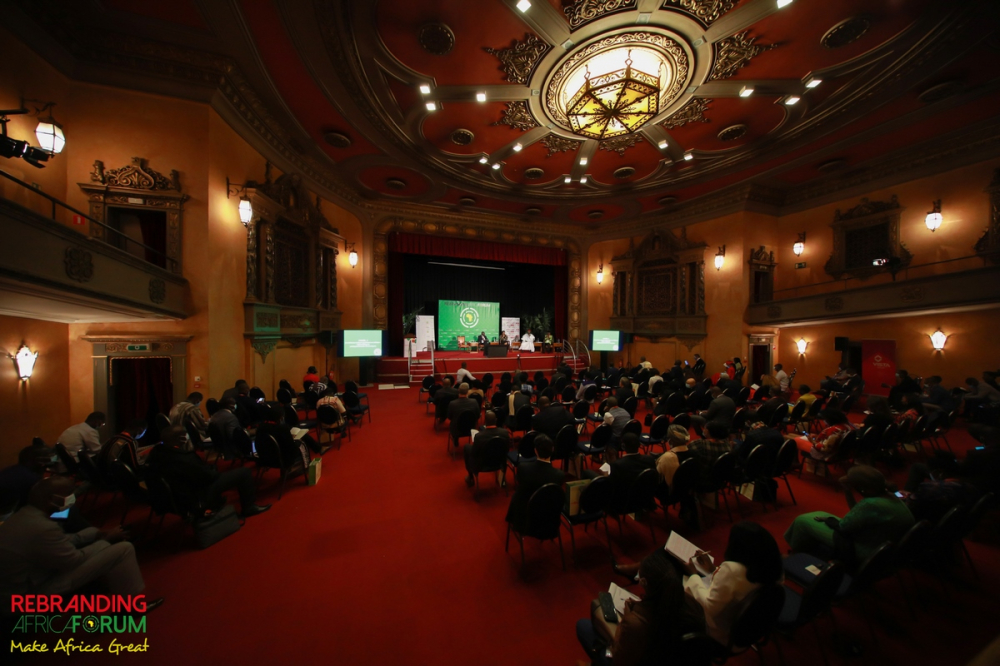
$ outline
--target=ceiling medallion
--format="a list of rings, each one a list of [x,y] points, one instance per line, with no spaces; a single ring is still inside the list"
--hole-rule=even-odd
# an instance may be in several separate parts
[[[544,175],[544,170],[538,167],[532,167],[525,170],[524,175],[525,178],[531,180],[536,180],[541,179]]]
[[[467,196],[463,196],[458,199],[458,203],[465,206],[470,206],[476,204],[476,199],[472,197]]]
[[[662,197],[657,201],[660,206],[668,206],[673,204],[677,202],[677,197],[675,196],[670,195]]]
[[[424,50],[433,55],[444,56],[451,52],[455,44],[455,36],[452,30],[446,25],[442,23],[429,23],[420,27],[418,34],[418,42]]]
[[[503,117],[498,121],[491,124],[492,126],[507,125],[515,129],[526,131],[538,126],[538,124],[531,115],[528,108],[527,102],[523,101],[508,102],[503,112]]]
[[[708,118],[704,117],[704,112],[706,111],[711,100],[700,98],[692,98],[686,105],[670,116],[660,124],[669,129],[675,129],[691,122],[711,122]]]
[[[928,103],[933,103],[944,99],[958,93],[961,88],[961,80],[957,79],[952,79],[930,87],[919,93],[918,98],[921,102]]]
[[[850,44],[856,41],[866,34],[869,29],[871,24],[870,20],[867,16],[861,15],[860,16],[852,17],[838,23],[825,33],[821,39],[821,45],[829,49],[839,48]]]
[[[775,48],[776,44],[762,45],[753,44],[756,38],[747,37],[749,31],[745,31],[720,41],[716,45],[716,61],[708,80],[718,80],[728,78],[734,75],[738,70],[747,65],[752,58],[765,51]]]
[[[669,9],[677,7],[694,16],[706,26],[714,22],[723,14],[731,10],[736,4],[738,0],[664,0],[663,9]]]
[[[722,141],[733,141],[742,138],[747,133],[748,127],[744,124],[737,124],[726,128],[719,132],[718,139]]]
[[[497,57],[501,64],[500,69],[504,72],[506,80],[515,83],[526,84],[536,63],[540,60],[543,54],[550,48],[548,44],[533,34],[526,32],[524,41],[512,40],[510,48],[494,49],[490,47],[483,47],[485,51]]]
[[[632,68],[633,62],[630,49],[623,68],[591,78],[588,66],[583,85],[567,103],[567,113],[573,132],[579,135],[601,140],[633,132],[657,115],[659,108],[660,77]]]
[[[398,178],[389,178],[385,180],[385,186],[392,190],[402,190],[406,188],[407,184],[405,180]]]
[[[346,148],[352,145],[352,140],[347,134],[335,131],[328,131],[323,134],[324,140],[330,145],[337,148]]]
[[[601,219],[604,215],[604,210],[595,209],[587,212],[587,217],[594,220]]]
[[[457,145],[464,146],[471,144],[474,138],[474,134],[470,130],[464,129],[455,129],[451,135],[451,141]]]
[[[611,12],[633,8],[637,0],[576,0],[571,4],[562,8],[569,22],[570,28],[574,30],[584,24]]]
[[[657,109],[664,108],[680,95],[688,81],[689,65],[687,53],[675,40],[665,35],[649,32],[635,32],[620,34],[598,40],[585,46],[562,62],[550,76],[545,89],[545,110],[552,120],[565,129],[577,133],[579,125],[574,127],[568,112],[572,103],[581,101],[577,97],[581,92],[592,101],[592,96],[586,95],[587,73],[593,73],[596,78],[589,80],[592,89],[602,86],[609,94],[617,90],[632,96],[636,92],[629,83],[615,88],[612,80],[607,80],[608,72],[626,74],[626,61],[631,58],[633,79],[639,78],[634,73],[639,72],[651,77],[659,90],[655,98]],[[622,97],[620,101],[609,97],[601,106],[621,111],[623,106],[620,102],[645,102],[647,95],[633,99]],[[631,130],[621,129],[618,135]]]
[[[547,158],[555,154],[561,152],[569,151],[578,149],[582,142],[566,138],[553,134],[549,134],[540,141],[548,150]]]
[[[635,174],[635,169],[630,166],[625,166],[618,169],[613,172],[613,176],[617,179],[622,180],[629,178]]]
[[[617,152],[619,156],[623,156],[625,151],[630,148],[634,147],[637,143],[642,141],[641,135],[633,134],[626,134],[603,140],[599,144],[599,149],[611,152]]]

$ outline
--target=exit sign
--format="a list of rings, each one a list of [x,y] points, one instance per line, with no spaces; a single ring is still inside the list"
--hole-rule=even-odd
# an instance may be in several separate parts
[[[129,352],[144,352],[149,351],[149,344],[131,344],[126,346],[126,350]]]
[[[795,264],[795,268],[798,269],[806,268],[807,265],[806,262],[800,262]]]
[[[77,214],[72,217],[73,224],[78,225],[84,225],[87,219],[82,215]]]

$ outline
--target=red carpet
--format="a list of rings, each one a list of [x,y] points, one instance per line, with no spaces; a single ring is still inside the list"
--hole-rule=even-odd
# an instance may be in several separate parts
[[[279,502],[272,471],[259,499],[276,504],[269,513],[250,519],[239,533],[204,551],[193,550],[189,531],[179,552],[180,522],[169,517],[157,542],[139,548],[149,596],[166,596],[166,603],[148,616],[149,653],[122,659],[145,664],[572,664],[585,657],[574,636],[574,622],[588,613],[590,600],[613,579],[602,530],[597,539],[577,531],[578,563],[572,566],[568,534],[563,532],[568,571],[562,572],[555,543],[526,542],[527,566],[521,577],[515,540],[510,555],[504,553],[506,497],[485,474],[479,503],[463,482],[463,463],[445,454],[445,432],[435,433],[414,389],[386,391],[368,390],[373,410],[372,423],[354,431],[353,441],[325,454],[322,479],[315,488],[295,479]],[[889,625],[876,627],[880,642],[873,644],[854,601],[836,612],[841,630],[863,641],[865,656],[850,662],[873,664],[963,664],[993,638],[997,630],[995,599],[1000,591],[996,530],[968,545],[982,578],[975,581],[969,569],[962,571],[959,590],[945,594],[933,579],[919,577],[930,608],[912,621],[893,578],[880,584],[880,603]],[[780,511],[747,506],[747,516],[767,526],[778,538],[798,512],[821,509],[844,514],[844,498],[830,482],[807,475],[792,482],[798,505],[793,507],[782,485]],[[615,553],[626,561],[640,558],[653,549],[646,526],[627,525],[622,538],[612,523]],[[789,664],[822,663],[809,628],[789,640],[779,639]],[[703,533],[685,534],[703,548],[722,554],[730,524],[721,513]],[[666,526],[682,528],[675,516],[655,518],[658,546],[663,546]],[[45,659],[62,663],[111,663],[107,656],[74,656],[72,661]],[[963,431],[951,438],[957,451],[973,442]],[[780,664],[774,646],[765,647],[766,663]],[[729,663],[757,664],[757,656],[745,655]],[[829,641],[829,622],[819,624],[824,641]],[[129,520],[144,519],[146,513],[136,509]],[[848,661],[831,654],[833,664]]]

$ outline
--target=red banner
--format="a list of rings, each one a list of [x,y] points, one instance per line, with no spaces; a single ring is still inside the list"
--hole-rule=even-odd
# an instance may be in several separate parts
[[[865,392],[874,395],[888,396],[890,390],[881,385],[885,384],[890,387],[895,384],[896,363],[895,358],[895,340],[862,340],[862,360],[861,375],[865,382]]]

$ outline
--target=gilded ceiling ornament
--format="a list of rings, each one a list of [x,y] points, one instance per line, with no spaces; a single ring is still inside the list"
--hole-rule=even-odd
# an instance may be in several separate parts
[[[619,156],[623,156],[626,150],[633,147],[642,140],[641,135],[630,133],[617,136],[604,140],[599,143],[599,149],[611,152],[617,152]]]
[[[531,115],[528,108],[527,102],[523,101],[508,102],[503,112],[503,116],[499,121],[492,123],[493,126],[502,125],[507,125],[515,129],[526,131],[538,126],[538,124]]]
[[[704,112],[706,111],[711,100],[700,98],[692,98],[687,104],[663,121],[661,125],[669,129],[675,129],[691,122],[711,122],[708,118],[704,117]]]
[[[636,6],[636,0],[576,0],[570,5],[564,6],[563,10],[568,20],[571,29],[575,29],[588,22],[614,11],[630,8]]]
[[[693,15],[706,25],[710,24],[717,20],[722,15],[731,10],[736,4],[738,0],[665,0],[662,8],[667,9],[678,7],[688,13]]]
[[[560,152],[575,150],[579,148],[582,142],[566,138],[553,134],[549,134],[540,141],[548,150],[548,157]]]
[[[489,47],[483,47],[485,51],[497,57],[501,64],[500,68],[504,73],[507,81],[523,84],[527,83],[530,77],[532,69],[546,51],[550,48],[548,44],[533,34],[526,32],[524,42],[519,42],[515,39],[508,48],[496,49]]]
[[[756,38],[748,37],[749,30],[722,40],[716,44],[716,61],[709,80],[719,80],[728,78],[734,75],[738,70],[747,65],[752,58],[767,50],[774,48],[776,44],[764,45],[753,44]]]

